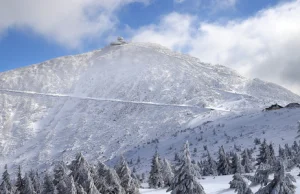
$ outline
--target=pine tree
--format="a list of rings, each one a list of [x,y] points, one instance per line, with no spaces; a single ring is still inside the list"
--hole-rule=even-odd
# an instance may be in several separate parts
[[[231,170],[232,168],[232,173],[236,174],[236,173],[240,174],[244,172],[243,168],[241,164],[241,162],[239,156],[235,153],[232,159]]]
[[[274,178],[269,184],[259,190],[256,194],[295,194],[295,190],[296,186],[294,184],[296,181],[294,177],[288,173],[286,173],[284,163],[281,161],[277,161],[276,164],[274,171],[275,171]]]
[[[13,191],[9,191],[7,187],[9,186],[7,186],[5,181],[4,180],[0,186],[0,193],[3,194],[13,194]]]
[[[300,121],[298,121],[298,126],[297,124],[298,132],[297,130],[298,135],[295,137],[298,138],[300,137]]]
[[[260,146],[259,150],[259,154],[256,159],[257,161],[256,165],[260,165],[261,163],[268,164],[266,163],[270,163],[271,158],[270,157],[270,150],[268,145],[266,141],[266,140],[265,138],[263,142]]]
[[[253,194],[253,193],[250,188],[249,188],[247,183],[242,177],[240,174],[236,174],[233,176],[233,180],[228,184],[230,184],[230,188],[235,189],[235,192],[237,192],[237,194]]]
[[[210,153],[208,149],[205,151],[207,151],[208,161],[207,159],[208,163],[209,166],[208,167],[208,175],[217,176],[218,174],[217,165],[216,161],[212,158]]]
[[[5,186],[6,188],[9,192],[12,191],[12,185],[10,177],[10,174],[8,172],[7,165],[5,165],[4,169],[5,169],[2,175],[2,182],[3,180],[2,185],[5,181]]]
[[[217,167],[219,175],[229,175],[231,171],[230,166],[230,161],[224,150],[223,146],[221,146],[219,150],[219,154],[218,169]]]
[[[271,144],[270,142],[269,147],[270,156],[269,163],[271,165],[273,165],[274,161],[275,163],[276,157],[275,152],[273,146],[272,142]]]
[[[125,194],[125,191],[121,185],[121,182],[115,170],[111,169],[108,167],[103,163],[99,162],[97,166],[97,172],[96,185],[100,193],[115,194]]]
[[[47,173],[46,173],[44,177],[43,187],[42,194],[55,194],[55,187],[53,183],[52,177]]]
[[[29,173],[29,176],[33,186],[34,190],[37,194],[40,194],[42,189],[41,186],[41,184],[38,172],[36,171],[35,173],[32,169]]]
[[[191,163],[191,161],[189,149],[189,144],[188,142],[184,145],[183,156],[179,169],[176,171],[175,176],[173,180],[171,185],[167,191],[172,191],[171,194],[205,194],[204,190],[201,184],[197,181],[195,177],[195,173]]]
[[[287,156],[285,151],[286,150],[282,148],[280,144],[279,146],[279,158],[280,158],[285,161],[287,160]]]
[[[288,159],[292,158],[293,154],[292,155],[292,151],[288,144],[285,144],[285,149],[284,147],[286,155]]]
[[[155,188],[155,189],[159,188],[163,188],[164,186],[164,180],[162,172],[162,168],[159,157],[157,151],[153,157],[151,166],[150,175],[148,179],[148,183],[150,188]]]
[[[169,187],[171,184],[173,177],[174,179],[174,175],[170,162],[165,158],[164,158],[161,163],[162,171],[164,185]]]
[[[267,185],[269,181],[269,177],[273,172],[274,174],[273,167],[268,164],[261,163],[258,167],[254,175],[255,176],[249,175],[245,175],[243,176],[252,182],[252,185],[257,185],[259,184],[263,186]]]
[[[75,182],[83,187],[84,190],[89,194],[99,194],[99,192],[96,187],[91,173],[91,169],[88,163],[85,159],[81,153],[79,153],[78,155],[77,153],[75,160],[72,161],[69,167],[72,172],[71,173],[74,179],[74,183]]]
[[[295,142],[294,140],[293,146],[292,144],[292,149],[295,155],[298,155],[299,153],[299,145],[296,140]]]
[[[36,194],[36,192],[35,192],[31,181],[27,173],[26,172],[24,179],[24,187],[22,191],[21,190],[21,194]]]
[[[254,168],[250,159],[248,149],[245,149],[243,153],[242,154],[242,159],[241,163],[244,169],[245,173],[249,173],[253,172],[253,170]]]
[[[119,163],[116,167],[116,171],[120,179],[121,185],[125,190],[126,194],[139,194],[139,190],[136,186],[134,182],[132,177],[131,176],[131,170],[130,170],[126,161],[124,157],[122,155]]]
[[[16,187],[16,191],[20,193],[23,191],[24,187],[24,181],[22,177],[21,166],[20,167],[19,165],[17,174]]]

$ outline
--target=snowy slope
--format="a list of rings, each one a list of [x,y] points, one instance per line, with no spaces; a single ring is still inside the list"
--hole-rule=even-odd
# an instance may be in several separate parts
[[[205,180],[201,180],[199,181],[204,188],[206,194],[235,194],[234,190],[229,188],[229,183],[232,179],[232,175],[227,176],[207,177],[205,177]],[[161,189],[157,190],[153,189],[140,189],[142,194],[166,194],[166,189]],[[297,182],[296,185],[297,186],[296,191],[297,194],[300,193],[300,188],[299,184],[300,180],[300,177],[296,176],[299,174],[299,170],[293,170],[291,173],[296,179]],[[251,187],[251,189],[254,193],[255,192],[259,190],[259,186],[254,186],[256,187]],[[167,193],[172,193],[170,192],[169,192]]]
[[[110,46],[103,49],[80,55],[63,57],[27,67],[6,72],[0,74],[0,154],[1,165],[8,163],[11,168],[20,163],[26,168],[33,166],[47,167],[52,164],[53,160],[68,160],[77,152],[81,151],[91,160],[105,160],[113,158],[124,152],[131,151],[128,153],[138,152],[137,148],[156,138],[165,139],[167,144],[171,135],[188,127],[188,123],[196,123],[204,117],[209,120],[218,118],[223,119],[222,115],[240,115],[239,111],[247,112],[252,111],[256,112],[268,105],[277,102],[283,104],[300,101],[300,97],[277,85],[259,80],[251,80],[241,76],[229,68],[202,63],[198,59],[172,51],[158,45],[146,43],[131,43],[126,45],[116,46]],[[220,109],[212,112],[210,108]],[[182,138],[177,137],[180,144]]]

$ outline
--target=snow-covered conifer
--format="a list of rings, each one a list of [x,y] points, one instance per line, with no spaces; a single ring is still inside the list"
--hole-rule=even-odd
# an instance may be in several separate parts
[[[230,162],[229,158],[226,154],[222,145],[219,150],[219,154],[218,169],[217,167],[218,171],[218,174],[221,175],[229,175],[231,173]]]
[[[295,194],[295,190],[296,186],[294,184],[296,181],[294,177],[288,173],[286,173],[284,163],[281,161],[277,161],[276,163],[275,170],[274,179],[267,185],[259,190],[256,194]]]
[[[230,188],[235,189],[235,192],[237,192],[237,194],[253,194],[252,190],[249,187],[247,183],[242,177],[240,174],[236,174],[233,176],[233,180],[228,184],[230,184]]]
[[[8,191],[12,191],[13,188],[11,187],[13,187],[11,182],[10,175],[8,172],[7,165],[5,165],[3,174],[2,175],[2,180],[3,182],[1,184],[5,183],[5,187]]]
[[[232,158],[231,169],[233,174],[237,174],[236,173],[240,174],[244,172],[244,170],[241,164],[240,158],[236,152]]]
[[[261,163],[258,167],[254,175],[255,176],[249,175],[245,175],[243,176],[252,182],[252,185],[257,185],[259,184],[263,186],[267,185],[269,181],[269,177],[274,171],[273,172],[273,167],[268,164]]]
[[[254,166],[253,168],[252,161],[250,159],[248,149],[245,149],[243,153],[242,154],[242,159],[241,163],[244,169],[245,174],[246,173],[250,173],[253,172]]]
[[[24,187],[24,181],[22,177],[21,165],[20,167],[19,165],[17,174],[16,187],[16,191],[20,193],[23,191]]]
[[[131,175],[131,170],[130,170],[126,161],[124,157],[122,156],[121,156],[119,164],[116,167],[116,171],[120,179],[121,185],[125,190],[126,193],[129,194],[137,194],[139,193],[139,189],[137,188],[135,183]]]
[[[158,153],[156,152],[153,157],[152,160],[151,169],[149,175],[148,181],[150,189],[151,188],[155,188],[155,189],[159,188],[163,188],[164,186],[164,180],[162,172],[162,168],[159,157]]]
[[[77,153],[75,160],[72,161],[69,167],[72,172],[71,174],[73,177],[75,182],[83,187],[84,190],[89,194],[93,193],[94,194],[98,194],[99,192],[96,187],[91,173],[91,169],[88,163],[85,159],[81,153],[79,153],[78,155]]]
[[[164,158],[161,163],[162,168],[162,172],[164,184],[166,186],[170,186],[172,181],[174,177],[174,175],[172,167],[169,161],[165,158]]]
[[[34,190],[37,193],[35,194],[40,194],[42,189],[41,186],[40,178],[38,173],[36,170],[36,172],[33,170],[32,169],[29,173],[29,176],[33,186]]]
[[[46,173],[44,177],[43,187],[42,194],[55,194],[55,186],[54,186],[52,177],[47,173]]]
[[[183,155],[179,169],[175,172],[175,176],[173,180],[171,185],[167,191],[172,191],[171,194],[205,194],[204,189],[200,183],[196,180],[194,169],[192,166],[189,149],[189,144],[187,141],[184,146]]]
[[[30,179],[30,178],[26,172],[24,179],[24,187],[22,191],[21,190],[21,194],[36,194],[36,191],[35,193],[34,188]]]
[[[295,155],[296,153],[296,155],[299,154],[299,145],[296,140],[295,142],[294,140],[293,146],[292,144],[292,149]]]
[[[287,157],[285,149],[282,148],[280,144],[279,147],[279,158],[285,161],[286,159],[287,161]]]
[[[264,140],[261,144],[259,150],[259,154],[256,159],[257,162],[256,165],[260,165],[261,163],[265,164],[269,163],[271,159],[270,158],[270,149],[266,141],[266,139],[264,139]]]
[[[115,170],[111,169],[101,162],[99,162],[97,166],[97,172],[96,185],[100,193],[115,194],[125,194],[125,191],[121,185],[120,180]]]

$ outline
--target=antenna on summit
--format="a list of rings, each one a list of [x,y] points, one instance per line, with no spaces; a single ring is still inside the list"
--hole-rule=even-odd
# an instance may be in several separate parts
[[[111,46],[123,45],[129,43],[126,41],[125,40],[123,37],[118,37],[116,41],[110,43]]]

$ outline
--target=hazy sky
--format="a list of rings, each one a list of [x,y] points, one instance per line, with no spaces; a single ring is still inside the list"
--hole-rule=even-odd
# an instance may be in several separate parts
[[[0,0],[0,71],[3,71],[36,63],[59,56],[80,53],[103,47],[118,36],[123,36],[132,41],[155,42],[175,50],[188,53],[199,58],[203,61],[215,64],[221,64],[235,69],[247,77],[255,78],[255,77],[282,85],[300,94],[300,1],[284,0],[53,0],[49,1],[33,0]]]

